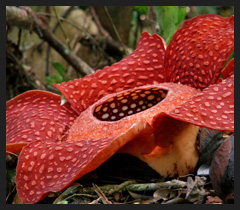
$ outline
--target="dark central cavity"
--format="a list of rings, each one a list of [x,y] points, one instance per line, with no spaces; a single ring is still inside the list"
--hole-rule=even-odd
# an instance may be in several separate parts
[[[135,114],[148,109],[152,107],[161,101],[166,97],[168,91],[163,89],[157,88],[149,88],[145,89],[138,89],[125,92],[107,100],[107,101],[100,105],[95,108],[93,115],[98,119],[104,121],[116,121],[128,116]]]

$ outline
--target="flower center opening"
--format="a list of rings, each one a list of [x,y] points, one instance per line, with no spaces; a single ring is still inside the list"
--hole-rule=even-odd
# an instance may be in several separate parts
[[[128,116],[144,111],[152,107],[157,104],[161,101],[166,97],[168,91],[163,89],[157,88],[148,88],[146,89],[137,89],[125,92],[107,100],[107,101],[96,107],[93,114],[96,118],[102,121],[116,121]]]

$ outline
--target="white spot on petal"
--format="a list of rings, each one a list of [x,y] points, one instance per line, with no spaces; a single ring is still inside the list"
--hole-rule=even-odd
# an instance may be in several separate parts
[[[106,113],[102,115],[102,119],[106,119],[110,116],[108,115],[110,114]]]

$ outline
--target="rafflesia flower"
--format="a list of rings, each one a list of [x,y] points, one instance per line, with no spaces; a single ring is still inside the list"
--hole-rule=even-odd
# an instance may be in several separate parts
[[[234,17],[226,18],[215,15],[203,15],[184,22],[183,26],[176,32],[167,48],[163,39],[155,34],[150,36],[147,32],[143,33],[134,52],[119,62],[105,68],[85,77],[64,83],[55,85],[67,99],[67,103],[60,105],[60,96],[45,91],[35,90],[26,92],[7,102],[6,109],[7,124],[6,129],[7,136],[6,143],[7,154],[21,152],[18,160],[16,180],[18,196],[25,203],[36,203],[52,192],[60,191],[84,175],[95,169],[117,152],[126,153],[136,156],[163,176],[171,177],[193,173],[198,160],[198,151],[196,145],[196,137],[200,127],[226,131],[234,131],[234,64],[232,59],[223,70],[224,65],[234,48]],[[222,80],[218,79],[222,72]]]

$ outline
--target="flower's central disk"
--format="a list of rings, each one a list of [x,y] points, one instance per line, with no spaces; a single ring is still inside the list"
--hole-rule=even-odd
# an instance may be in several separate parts
[[[157,88],[149,88],[145,89],[137,89],[129,91],[127,91],[124,93],[120,94],[115,97],[109,99],[105,102],[95,108],[93,115],[98,119],[104,121],[116,121],[128,116],[138,113],[152,107],[161,101],[166,97],[168,91],[163,89]]]

